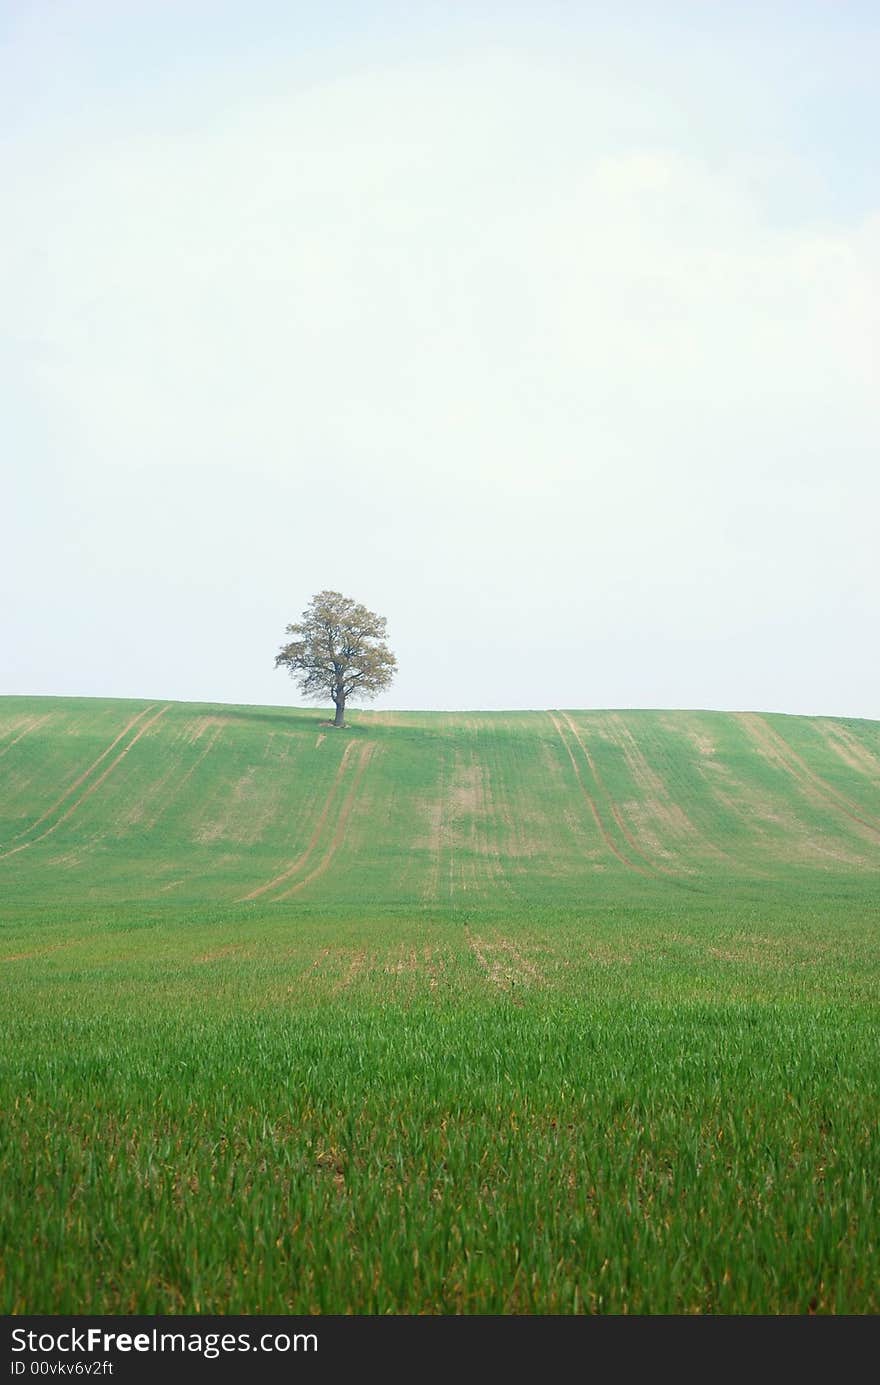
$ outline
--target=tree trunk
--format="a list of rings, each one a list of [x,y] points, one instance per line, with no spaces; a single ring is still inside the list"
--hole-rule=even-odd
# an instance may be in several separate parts
[[[334,696],[334,700],[336,707],[336,713],[334,723],[334,727],[344,727],[345,695],[341,690]]]

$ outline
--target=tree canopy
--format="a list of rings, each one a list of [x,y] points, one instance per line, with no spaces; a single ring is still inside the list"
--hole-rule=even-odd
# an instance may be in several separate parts
[[[389,685],[397,668],[397,660],[385,642],[387,620],[337,591],[326,590],[316,594],[297,624],[287,625],[286,632],[292,639],[281,648],[275,659],[275,667],[286,667],[305,697],[322,700],[329,695],[336,708],[334,726],[344,726],[345,703],[351,698],[372,698]]]

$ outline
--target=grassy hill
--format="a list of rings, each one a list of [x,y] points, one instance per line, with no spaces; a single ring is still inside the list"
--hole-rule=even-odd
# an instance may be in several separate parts
[[[0,1311],[9,1313],[612,1312],[880,1312],[880,945],[880,723],[851,720],[705,712],[352,713],[350,729],[333,732],[316,712],[155,702],[0,698]]]
[[[0,877],[5,903],[327,905],[432,910],[541,907],[684,900],[693,896],[873,888],[880,865],[880,722],[702,712],[353,713],[348,731],[327,729],[318,713],[232,706],[9,698],[0,700]]]

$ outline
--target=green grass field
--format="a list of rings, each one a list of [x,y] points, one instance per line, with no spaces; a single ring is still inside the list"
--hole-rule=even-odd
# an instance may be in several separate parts
[[[0,1311],[11,1313],[269,1313],[880,1312],[880,967],[880,722],[703,712],[353,713],[347,731],[329,730],[318,711],[118,701],[0,698]]]

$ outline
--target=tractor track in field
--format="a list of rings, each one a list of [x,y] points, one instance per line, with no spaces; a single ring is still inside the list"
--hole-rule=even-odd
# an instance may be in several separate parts
[[[633,781],[641,792],[646,803],[654,799],[659,828],[695,843],[700,842],[718,859],[739,866],[737,858],[713,841],[685,812],[669,788],[663,776],[649,763],[645,752],[620,714],[613,713],[605,718],[606,733],[623,754]],[[680,846],[674,849],[680,854]]]
[[[548,714],[565,748],[570,760],[581,791],[590,809],[598,830],[607,847],[618,860],[629,869],[644,875],[651,874],[647,870],[628,859],[621,851],[608,830],[601,816],[595,800],[583,778],[580,768],[563,730],[562,724],[554,712],[549,710]],[[592,758],[585,752],[588,764],[592,770]],[[581,749],[585,749],[581,743]]]
[[[436,802],[431,804],[429,815],[429,832],[427,843],[430,853],[430,863],[425,884],[421,893],[422,904],[435,903],[439,900],[441,861],[446,830],[444,809],[445,797],[446,767],[445,760],[441,757],[438,776],[438,791]]]
[[[451,876],[451,884],[464,897],[467,893],[471,898],[487,887],[491,892],[506,891],[509,896],[516,895],[513,887],[506,877],[499,848],[493,840],[492,825],[497,819],[497,800],[494,792],[490,763],[479,759],[477,745],[473,742],[469,747],[456,751],[451,779],[448,790],[448,808],[447,823],[450,848],[459,850],[457,879]],[[477,724],[469,718],[467,730],[477,732]]]
[[[124,748],[99,776],[90,783],[83,793],[70,804],[57,820],[44,831],[27,841],[0,854],[0,861],[41,842],[72,816],[85,800],[89,798],[111,774],[145,733],[170,709],[171,704],[167,704],[146,721],[142,720],[150,711],[154,711],[157,704],[153,704],[133,719],[111,744],[75,782],[57,802],[30,826],[26,831],[32,831],[46,820],[52,813],[64,805],[75,791],[106,758],[132,728],[140,723],[137,731]]]
[[[360,784],[375,748],[374,743],[368,743],[360,747],[350,789],[341,807],[335,831],[325,854],[317,866],[304,877],[277,896],[273,902],[277,902],[291,896],[325,873],[343,841],[347,822],[353,808]]]
[[[71,948],[83,943],[85,939],[77,938],[48,945],[29,951],[10,954],[0,957],[0,964],[7,963],[12,963],[37,959],[41,960],[57,952]]]
[[[430,851],[430,861],[421,895],[422,904],[438,902],[441,891],[451,901],[487,888],[491,891],[504,891],[514,898],[517,893],[505,872],[501,853],[485,826],[500,817],[506,822],[507,816],[493,793],[487,766],[480,765],[471,747],[469,754],[455,749],[448,764],[445,758],[441,760],[435,796],[428,815],[429,832],[425,842]]]
[[[152,704],[134,716],[110,744],[78,777],[52,805],[38,818],[15,836],[12,840],[17,840],[34,830],[39,826],[64,804],[67,800],[100,765],[120,742],[150,711],[154,710],[157,704]]]
[[[640,859],[651,873],[658,873],[678,881],[677,873],[651,858],[629,829],[618,806],[614,801],[601,776],[587,745],[569,714],[563,711],[561,714],[582,751],[597,785],[607,800],[613,818],[621,834],[631,849]]]
[[[603,841],[615,857],[630,870],[648,878],[660,876],[684,885],[673,872],[647,859],[621,820],[621,816],[597,770],[592,755],[566,712],[548,714],[567,752],[583,795],[590,809]],[[587,785],[565,733],[560,717],[564,719],[580,750],[597,786],[608,800],[609,808],[616,826],[625,840],[640,860],[635,862],[621,850],[604,820],[596,800]]]
[[[839,758],[851,769],[870,780],[873,788],[880,788],[880,761],[845,727],[836,722],[829,721],[820,723],[820,728],[827,744]]]
[[[175,776],[181,768],[179,761],[175,759],[170,768],[153,785],[140,805],[133,805],[126,821],[127,825],[137,823],[142,830],[154,828],[159,819],[177,799],[188,782],[214,748],[223,732],[223,725],[217,722],[207,732],[201,731],[187,743],[195,746],[204,736],[203,748],[191,765],[175,783]],[[162,795],[166,789],[171,789],[163,799]]]
[[[351,739],[346,746],[311,835],[305,847],[296,859],[268,881],[258,886],[244,896],[240,897],[236,902],[247,902],[257,899],[290,880],[307,866],[317,847],[346,772],[348,763],[357,748],[360,752],[358,759],[363,762],[365,752],[372,753],[372,743],[358,747],[357,741]],[[292,889],[297,889],[322,870],[320,866]],[[350,807],[350,793],[341,811],[340,818],[347,817],[346,806]],[[359,763],[355,778],[356,784],[365,765]],[[284,891],[285,895],[294,891]]]
[[[18,734],[13,734],[12,738],[0,748],[0,758],[4,757],[12,748],[33,731],[38,729],[53,717],[51,712],[40,716],[34,716],[27,719],[23,729],[18,730]]]
[[[867,830],[876,838],[880,838],[880,823],[860,814],[859,807],[843,796],[816,773],[772,726],[759,713],[738,713],[738,719],[757,748],[769,763],[780,765],[800,787],[807,797],[827,808],[832,808]]]

